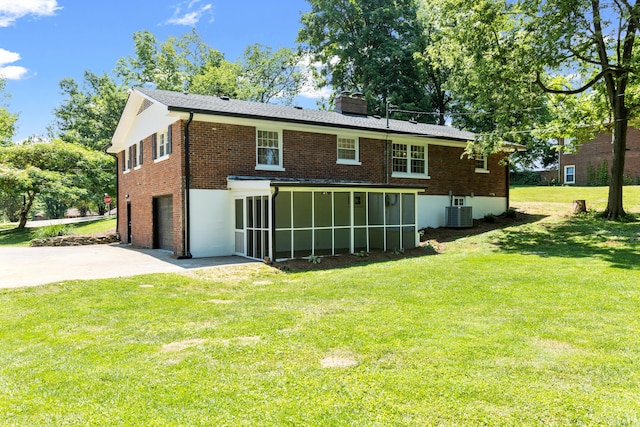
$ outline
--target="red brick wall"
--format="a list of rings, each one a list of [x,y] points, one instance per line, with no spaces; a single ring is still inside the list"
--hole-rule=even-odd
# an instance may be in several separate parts
[[[172,136],[172,154],[165,160],[154,162],[152,155],[152,139],[150,135],[143,140],[143,162],[139,169],[132,169],[127,172],[122,172],[123,152],[118,153],[119,169],[118,198],[119,232],[123,242],[142,247],[153,247],[153,197],[169,195],[173,195],[173,216],[174,230],[173,241],[175,254],[182,254],[183,249],[181,244],[183,229],[182,187],[183,165],[182,122],[177,122],[173,125]],[[127,206],[127,202],[131,203],[132,241],[127,242]]]
[[[191,175],[191,189],[227,189],[227,176],[255,176],[275,178],[324,179],[371,182],[375,184],[386,184],[385,140],[359,138],[359,154],[361,165],[337,165],[336,135],[284,130],[282,135],[283,141],[283,171],[256,170],[256,127],[199,122],[193,122],[190,127]],[[479,196],[506,196],[506,167],[499,164],[500,155],[491,156],[489,160],[489,174],[475,173],[475,161],[460,157],[464,149],[430,145],[428,155],[430,180],[425,180],[390,178],[390,184],[426,186],[427,190],[424,194],[446,195],[451,190],[458,195],[468,195],[472,193]]]
[[[575,165],[576,181],[576,185],[587,185],[588,181],[587,177],[589,168],[596,169],[606,160],[609,173],[612,165],[612,153],[611,134],[605,133],[601,133],[592,141],[582,144],[577,152],[573,154],[564,153],[561,157],[561,162],[560,169],[563,181],[564,179],[564,166],[571,165]],[[635,128],[629,127],[627,138],[627,150],[625,156],[625,175],[628,175],[634,181],[636,177],[640,178],[640,131]]]

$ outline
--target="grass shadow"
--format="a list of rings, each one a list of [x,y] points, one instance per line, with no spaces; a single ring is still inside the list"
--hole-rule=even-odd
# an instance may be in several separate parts
[[[524,226],[512,231],[507,230],[492,241],[501,251],[542,256],[551,256],[569,258],[596,258],[609,262],[612,267],[636,270],[640,268],[640,222],[617,222],[605,220],[596,214],[586,214],[567,217],[555,222],[541,223],[530,226]]]

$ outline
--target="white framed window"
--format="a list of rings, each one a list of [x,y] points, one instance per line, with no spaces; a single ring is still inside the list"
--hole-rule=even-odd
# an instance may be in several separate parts
[[[487,155],[481,153],[477,153],[474,157],[475,167],[475,172],[478,173],[487,173],[489,172],[488,167],[488,160]]]
[[[281,135],[280,131],[257,129],[256,136],[256,169],[269,170],[285,170],[282,166],[282,150]]]
[[[337,164],[349,164],[360,165],[359,158],[359,142],[358,138],[347,137],[337,136]]]
[[[452,202],[453,206],[464,206],[465,204],[465,197],[455,196],[454,195]]]
[[[157,161],[166,159],[172,152],[172,125],[169,125],[167,129],[152,135],[152,149],[153,159]]]
[[[143,161],[143,141],[139,141],[139,142],[137,145],[137,166],[138,168],[142,165]]]
[[[575,165],[568,165],[564,166],[564,183],[567,184],[575,184]]]
[[[428,173],[428,145],[417,143],[399,143],[392,143],[392,175],[395,177],[422,178],[422,179],[429,178]]]
[[[131,159],[131,150],[132,149],[128,148],[123,151],[122,167],[122,171],[126,173],[126,172],[130,171],[132,166],[130,165],[132,164]]]

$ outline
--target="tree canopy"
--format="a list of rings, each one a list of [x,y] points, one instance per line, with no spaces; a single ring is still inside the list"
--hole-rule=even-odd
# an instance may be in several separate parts
[[[113,158],[103,153],[74,144],[58,141],[54,141],[0,147],[0,193],[14,200],[22,199],[22,203],[18,206],[19,228],[24,228],[36,197],[40,195],[53,197],[69,205],[87,206],[93,203],[99,203],[104,193],[113,191]]]
[[[6,82],[6,80],[0,76],[0,146],[4,146],[10,144],[16,130],[15,125],[18,118],[17,114],[10,113],[3,102],[7,97],[8,95],[4,93]]]

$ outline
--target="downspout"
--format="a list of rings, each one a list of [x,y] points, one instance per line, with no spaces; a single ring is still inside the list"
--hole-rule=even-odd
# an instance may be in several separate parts
[[[276,235],[275,206],[275,200],[279,193],[279,186],[274,186],[274,192],[271,198],[271,234],[272,232],[271,240],[271,244],[270,253],[271,257],[270,262],[274,262],[275,260],[276,239]]]
[[[508,158],[507,157],[506,166],[505,164],[506,172],[506,181],[505,179],[506,185],[506,207],[505,212],[509,211],[510,205],[510,162]]]
[[[185,203],[184,230],[184,253],[182,256],[178,256],[177,259],[191,259],[192,255],[190,252],[190,164],[189,127],[193,119],[194,114],[192,110],[189,114],[189,118],[186,122],[184,136],[185,154],[185,193],[184,197]]]

